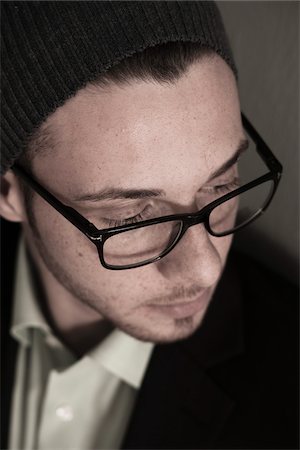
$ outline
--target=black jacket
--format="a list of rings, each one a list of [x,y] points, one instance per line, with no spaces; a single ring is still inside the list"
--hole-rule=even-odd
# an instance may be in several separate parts
[[[298,290],[258,264],[241,255],[231,252],[223,275],[202,325],[192,337],[180,342],[155,346],[122,446],[125,449],[298,449]],[[2,431],[5,436],[12,387],[16,345],[7,337],[9,310],[8,306],[11,302],[11,293],[13,258],[12,243],[3,252],[5,268],[3,304],[5,303],[4,313],[3,364],[4,373],[2,377],[4,398],[2,416],[3,426]],[[5,448],[4,440],[1,448]]]

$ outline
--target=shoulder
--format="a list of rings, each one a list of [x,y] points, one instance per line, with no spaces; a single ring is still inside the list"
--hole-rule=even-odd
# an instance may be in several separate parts
[[[270,300],[273,295],[273,298],[282,303],[282,306],[287,308],[291,307],[298,298],[298,294],[299,290],[298,286],[285,279],[279,274],[274,272],[258,261],[244,254],[236,252],[232,252],[230,259],[236,266],[240,277],[245,288],[246,286],[251,292],[260,298],[263,297]]]
[[[299,288],[254,260],[243,255],[232,252],[228,260],[228,265],[234,268],[239,285],[242,316],[243,351],[238,357],[219,368],[214,373],[219,382],[226,387],[227,392],[231,392],[237,403],[237,414],[232,422],[234,430],[239,429],[241,443],[245,438],[242,429],[247,429],[246,422],[251,423],[253,442],[268,442],[269,446],[259,448],[294,448],[298,439],[298,417],[299,405],[298,401],[299,387],[298,375],[299,349]],[[243,423],[242,418],[248,418]]]
[[[260,263],[242,254],[234,253],[229,262],[235,265],[240,284],[243,313],[245,328],[249,342],[259,338],[262,347],[264,343],[269,346],[277,353],[287,345],[292,347],[296,350],[298,339],[299,311],[299,287],[285,279],[278,274],[273,272]]]
[[[298,317],[299,297],[299,287],[285,279],[280,275],[272,271],[259,262],[238,253],[235,257],[235,263],[237,266],[237,270],[240,281],[245,311],[252,316],[251,312],[256,315],[259,324],[264,322],[266,328],[272,328],[272,322],[274,327],[278,327],[278,333],[282,334],[289,325],[296,325]],[[290,328],[288,332],[292,332],[296,328]]]
[[[260,384],[263,388],[265,397],[270,396],[270,404],[274,404],[274,396],[276,396],[279,405],[285,405],[287,416],[292,412],[287,410],[296,408],[297,389],[298,383],[299,341],[299,288],[262,265],[258,262],[243,255],[234,255],[240,282],[244,333],[245,357],[248,367],[251,365],[251,372],[260,379]]]

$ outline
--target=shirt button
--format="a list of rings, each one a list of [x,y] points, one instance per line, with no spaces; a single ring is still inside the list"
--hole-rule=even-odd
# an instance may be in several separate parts
[[[65,422],[69,422],[73,420],[74,415],[73,410],[70,405],[62,405],[56,408],[56,416],[61,420]]]

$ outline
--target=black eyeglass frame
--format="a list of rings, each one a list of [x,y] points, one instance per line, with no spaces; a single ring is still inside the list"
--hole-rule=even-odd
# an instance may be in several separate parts
[[[143,266],[158,261],[168,254],[177,244],[181,239],[189,227],[202,223],[210,234],[217,237],[222,237],[230,234],[243,228],[256,219],[266,210],[273,198],[278,186],[281,176],[283,168],[281,164],[261,137],[242,112],[242,122],[245,129],[256,145],[256,150],[265,163],[269,170],[269,172],[246,184],[224,195],[207,205],[199,211],[194,213],[188,213],[164,216],[139,222],[106,229],[99,230],[96,226],[80,214],[79,212],[63,203],[52,194],[31,176],[18,164],[14,164],[12,170],[19,176],[36,192],[87,237],[97,248],[100,261],[103,267],[112,270],[124,270]],[[171,246],[166,248],[160,255],[142,262],[138,263],[121,266],[110,265],[105,262],[103,251],[105,241],[111,237],[117,234],[155,224],[168,222],[171,221],[180,221],[181,227]],[[211,228],[209,222],[209,216],[214,209],[221,204],[249,190],[258,185],[271,180],[274,182],[273,187],[267,200],[263,207],[253,216],[247,221],[227,232],[223,233],[215,233]]]

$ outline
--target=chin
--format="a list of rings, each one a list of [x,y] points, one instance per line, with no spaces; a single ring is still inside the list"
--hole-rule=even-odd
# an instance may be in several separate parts
[[[181,319],[171,319],[166,323],[151,323],[150,325],[143,327],[141,325],[137,326],[130,324],[120,324],[119,327],[124,332],[141,341],[150,342],[157,344],[166,344],[186,339],[192,335],[201,325],[204,315],[202,312]]]

